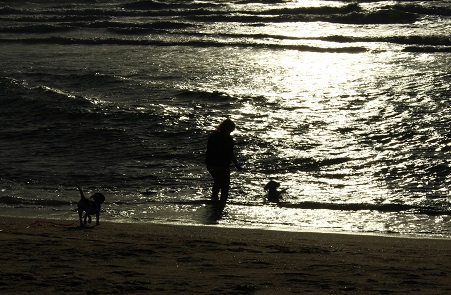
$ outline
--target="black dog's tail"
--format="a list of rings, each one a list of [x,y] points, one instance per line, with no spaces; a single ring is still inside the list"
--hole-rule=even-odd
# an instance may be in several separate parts
[[[83,192],[81,187],[77,184],[75,184],[78,189],[80,193],[80,195],[82,199],[86,199],[86,198]]]

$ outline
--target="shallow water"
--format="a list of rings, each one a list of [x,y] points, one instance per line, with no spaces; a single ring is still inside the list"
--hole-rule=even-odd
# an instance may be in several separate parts
[[[79,183],[89,192],[101,190],[107,195],[103,218],[124,222],[169,222],[195,224],[210,223],[208,204],[210,178],[204,167],[206,137],[224,117],[231,117],[239,125],[234,135],[240,160],[246,169],[240,173],[234,171],[231,196],[224,215],[217,223],[223,225],[280,228],[292,230],[332,230],[348,232],[393,233],[450,237],[449,173],[450,143],[450,22],[451,8],[446,1],[400,1],[397,5],[383,1],[350,5],[339,1],[275,1],[271,3],[219,1],[132,2],[120,0],[87,4],[75,1],[62,6],[58,1],[26,2],[4,1],[0,10],[0,43],[2,68],[0,74],[0,156],[1,214],[73,219],[78,194],[72,183]],[[280,205],[265,203],[263,187],[270,179],[278,180],[286,191]]]

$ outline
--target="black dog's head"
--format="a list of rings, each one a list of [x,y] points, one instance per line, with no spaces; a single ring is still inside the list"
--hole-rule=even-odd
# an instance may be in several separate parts
[[[105,199],[105,196],[101,193],[97,193],[93,194],[90,198],[91,199],[93,199],[93,201],[99,204],[100,204],[104,203]]]
[[[275,191],[279,186],[280,188],[280,183],[279,183],[275,181],[272,180],[270,181],[265,185],[264,189],[267,191]]]

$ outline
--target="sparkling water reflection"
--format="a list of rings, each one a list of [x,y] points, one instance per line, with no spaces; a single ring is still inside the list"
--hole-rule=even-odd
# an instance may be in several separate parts
[[[204,168],[205,141],[208,133],[225,117],[231,117],[238,125],[235,135],[239,157],[246,169],[243,173],[233,173],[232,194],[225,214],[218,224],[287,227],[295,230],[309,228],[365,232],[392,232],[449,234],[449,198],[451,137],[449,103],[451,87],[449,44],[449,3],[445,1],[415,1],[400,5],[385,0],[358,4],[338,1],[274,1],[262,3],[244,1],[165,1],[166,9],[149,8],[152,2],[98,1],[89,5],[76,1],[70,7],[54,2],[50,6],[40,1],[10,2],[1,21],[0,123],[5,127],[0,131],[1,188],[0,203],[6,211],[29,206],[52,211],[52,215],[71,216],[76,197],[70,183],[80,182],[90,190],[104,190],[109,196],[105,209],[105,219],[120,220],[201,223],[208,208],[210,179]],[[271,178],[279,181],[284,189],[283,204],[271,205],[264,201],[263,187]],[[30,29],[38,21],[46,31],[38,32]],[[388,21],[386,13],[397,14],[395,20]],[[415,13],[419,9],[429,11],[429,15]]]

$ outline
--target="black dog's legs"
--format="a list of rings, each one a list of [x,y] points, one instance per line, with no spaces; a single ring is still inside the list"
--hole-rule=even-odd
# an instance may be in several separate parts
[[[82,217],[83,213],[83,210],[82,209],[78,209],[79,219],[80,223],[80,227],[83,227]]]
[[[88,223],[90,224],[92,221],[91,215],[90,215],[87,213],[85,213],[84,218],[84,224],[86,225]]]
[[[100,213],[96,213],[96,225],[100,225],[99,221]]]

